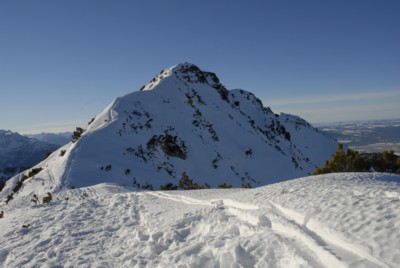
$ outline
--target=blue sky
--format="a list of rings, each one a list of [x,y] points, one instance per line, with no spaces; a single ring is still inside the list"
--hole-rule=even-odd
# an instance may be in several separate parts
[[[0,5],[0,128],[27,133],[73,130],[75,126],[83,125],[107,106],[114,98],[137,90],[161,70],[181,62],[191,62],[203,69],[215,72],[227,88],[243,88],[254,93],[275,111],[296,114],[313,123],[369,119],[400,118],[400,1],[243,1],[227,0],[177,1],[125,1],[77,0],[21,1],[1,0]]]

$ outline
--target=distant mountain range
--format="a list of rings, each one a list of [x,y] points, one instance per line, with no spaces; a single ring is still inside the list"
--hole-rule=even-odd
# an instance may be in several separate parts
[[[54,144],[60,146],[60,147],[63,146],[71,141],[72,132],[63,132],[61,133],[46,133],[34,134],[30,134],[24,135],[50,144]]]
[[[276,115],[251,93],[241,89],[227,90],[214,73],[203,71],[193,64],[183,63],[162,71],[140,90],[116,99],[85,129],[77,128],[73,135],[73,142],[59,149],[33,169],[20,174],[8,182],[3,193],[7,195],[18,182],[25,194],[41,194],[68,187],[81,187],[107,182],[142,188],[157,188],[168,183],[177,184],[183,173],[200,185],[207,183],[213,188],[224,182],[237,187],[243,184],[259,186],[307,175],[325,162],[338,147],[335,140],[319,131],[304,120],[296,116],[285,114]]]
[[[0,181],[6,180],[18,173],[35,165],[45,159],[48,154],[58,149],[60,146],[55,144],[51,144],[37,139],[24,136],[17,133],[5,130],[0,130]]]

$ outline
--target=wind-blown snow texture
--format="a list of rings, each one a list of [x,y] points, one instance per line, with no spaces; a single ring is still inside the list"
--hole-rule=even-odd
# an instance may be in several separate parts
[[[168,183],[177,184],[184,171],[191,179],[202,185],[206,182],[214,187],[224,182],[239,187],[242,183],[250,183],[253,187],[307,175],[330,158],[337,146],[336,141],[320,132],[301,118],[286,114],[276,115],[251,93],[243,90],[226,90],[214,73],[202,71],[194,65],[186,63],[164,70],[141,90],[116,99],[88,126],[86,131],[78,141],[68,144],[56,152],[47,160],[37,166],[43,169],[40,173],[25,181],[21,191],[23,195],[43,194],[67,187],[83,187],[105,182],[111,182],[129,186],[141,186],[149,184],[156,189]],[[21,178],[22,174],[8,182],[5,190],[10,191]],[[34,188],[36,192],[28,191]]]
[[[248,189],[148,192],[134,192],[130,188],[106,184],[72,190],[64,190],[53,196],[54,201],[46,205],[29,203],[29,199],[21,199],[0,208],[4,213],[4,218],[0,220],[0,267],[213,267],[398,267],[400,260],[400,213],[400,177],[396,175],[368,173],[360,174],[344,173],[302,178],[253,189]]]

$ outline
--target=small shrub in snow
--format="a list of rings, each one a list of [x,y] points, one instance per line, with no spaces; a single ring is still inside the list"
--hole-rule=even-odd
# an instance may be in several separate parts
[[[22,186],[23,184],[23,182],[22,181],[18,181],[12,190],[14,194],[15,193],[18,192]]]
[[[246,149],[245,153],[247,157],[251,157],[253,153],[251,148],[247,150]]]
[[[76,129],[73,133],[72,138],[72,142],[75,142],[80,138],[84,131],[85,130],[79,127],[76,127]]]
[[[132,187],[136,188],[140,188],[140,183],[138,182],[137,181],[135,177],[132,179]]]
[[[21,179],[21,182],[23,182],[29,178],[27,175],[23,175]]]
[[[285,132],[285,134],[284,135],[286,140],[290,141],[291,139],[290,133],[289,132]]]
[[[23,182],[29,178],[32,177],[38,173],[43,169],[39,167],[40,168],[35,168],[30,171],[29,171],[28,175],[22,175],[22,176],[21,180],[17,182],[12,190],[12,193],[8,195],[6,200],[6,204],[13,199],[13,195],[19,191],[22,187],[23,186]]]
[[[243,181],[240,188],[248,188],[248,189],[252,188],[251,184],[249,182],[247,183],[243,183]]]
[[[89,126],[95,119],[95,117],[93,117],[88,123]]]
[[[0,181],[0,193],[2,191],[5,186],[5,181]]]
[[[218,189],[219,188],[225,189],[232,188],[232,185],[230,184],[225,183],[218,185]]]
[[[218,164],[217,164],[219,160],[220,159],[216,158],[212,161],[212,165],[214,169],[217,169],[218,168]]]
[[[145,184],[140,187],[145,190],[149,190],[153,191],[154,189],[152,185],[146,182]]]
[[[6,201],[5,201],[7,205],[9,202],[10,201],[13,199],[13,194],[9,194],[7,197]]]
[[[248,121],[254,129],[255,126],[255,121],[252,119]]]
[[[34,202],[35,204],[39,204],[39,199],[37,195],[35,194],[34,193],[32,200],[31,198],[31,202]]]
[[[51,202],[52,201],[52,197],[51,192],[50,194],[48,191],[47,196],[43,197],[43,204],[46,204]]]
[[[54,152],[47,152],[45,156],[45,160],[46,159]]]
[[[179,182],[179,188],[185,190],[202,189],[204,188],[200,186],[200,185],[194,182],[190,179],[186,173],[187,172],[183,172],[181,176],[181,178]]]
[[[152,185],[147,182],[144,184],[139,183],[135,177],[132,180],[132,187],[139,189],[148,190],[149,190],[153,191],[154,189],[153,185]]]
[[[160,186],[160,190],[177,190],[178,188],[178,186],[173,184],[174,183],[168,183],[165,185]]]
[[[43,170],[40,166],[39,168],[35,168],[31,170],[28,174],[28,178],[32,177],[37,174],[41,171]]]
[[[192,106],[193,106],[193,100],[192,96],[191,96],[188,94],[186,94],[186,103],[187,103]]]

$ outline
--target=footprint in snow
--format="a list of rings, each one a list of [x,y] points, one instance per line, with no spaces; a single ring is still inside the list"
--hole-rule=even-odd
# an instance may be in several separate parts
[[[5,250],[0,250],[0,265],[5,262],[9,253],[9,251]]]
[[[217,200],[210,203],[214,205],[214,208],[219,209],[224,209],[224,204],[223,200]]]
[[[259,225],[262,226],[270,228],[272,228],[272,223],[270,219],[266,216],[265,215],[261,215],[258,217],[259,221]]]

